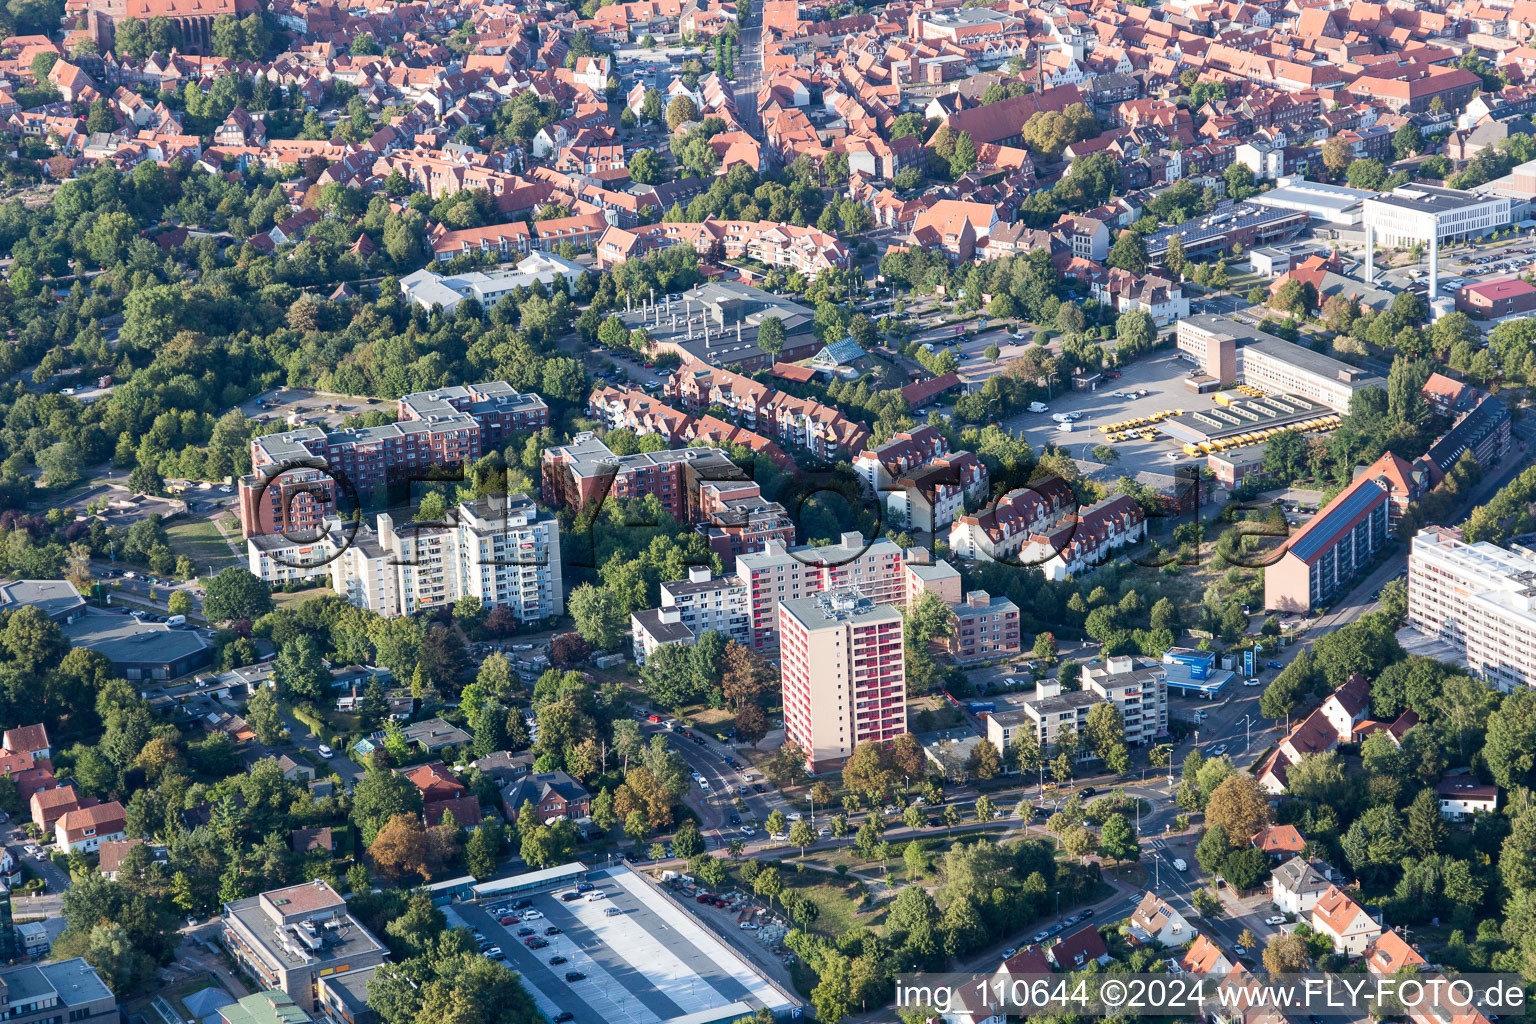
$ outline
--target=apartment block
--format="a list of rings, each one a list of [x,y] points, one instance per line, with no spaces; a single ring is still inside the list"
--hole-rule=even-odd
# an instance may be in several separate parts
[[[838,769],[859,743],[888,742],[907,731],[902,615],[895,608],[874,602],[854,588],[840,588],[813,597],[786,601],[780,607],[783,634],[780,648],[786,738],[806,751],[808,769],[817,772]]]
[[[1111,657],[1102,667],[1086,666],[1083,675],[1083,690],[1061,693],[1054,683],[1037,688],[1037,696],[1018,706],[988,715],[987,739],[1004,754],[1019,728],[1032,731],[1044,750],[1052,750],[1066,733],[1081,734],[1093,707],[1107,701],[1113,703],[1121,715],[1126,743],[1147,744],[1166,734],[1169,710],[1166,669],[1159,662],[1129,657]],[[1079,756],[1087,756],[1089,751],[1079,749]]]
[[[477,597],[486,607],[510,609],[520,621],[531,622],[556,617],[564,613],[560,542],[557,521],[525,495],[491,496],[460,504],[440,523],[399,522],[389,513],[378,515],[376,533],[360,526],[349,538],[338,523],[326,536],[335,553],[327,565],[331,588],[351,602],[390,617],[443,608],[466,596]]]
[[[928,464],[949,451],[945,438],[935,427],[925,425],[909,431],[898,432],[886,443],[857,453],[852,463],[854,470],[869,488],[872,493],[883,494],[891,490],[899,478]]]
[[[909,584],[903,570],[905,553],[893,542],[882,537],[866,543],[860,532],[844,533],[837,544],[815,547],[808,545],[792,548],[774,542],[762,551],[742,555],[737,562],[738,577],[746,588],[754,648],[772,647],[778,643],[778,613],[781,603],[809,598],[822,592],[854,588],[873,605],[906,604]]]
[[[893,523],[903,524],[905,529],[921,534],[932,534],[947,530],[963,512],[966,500],[977,501],[986,497],[990,479],[987,469],[972,452],[962,451],[936,457],[926,465],[898,477],[884,497],[887,511]]]
[[[1019,559],[1022,564],[1040,567],[1046,578],[1060,582],[1104,562],[1116,551],[1141,539],[1146,532],[1146,515],[1138,503],[1128,496],[1118,495],[1097,503],[1085,509],[1060,516],[1052,526],[1031,536]]]
[[[1265,568],[1265,608],[1274,611],[1306,613],[1357,578],[1357,574],[1374,560],[1389,540],[1391,507],[1389,485],[1378,476],[1360,476],[1286,542],[1282,555]]]
[[[42,962],[0,969],[0,1007],[8,1024],[60,1024],[67,1020],[71,1024],[98,1019],[111,1024],[118,1024],[120,1013],[116,999],[96,970],[81,957],[54,962]]]
[[[1427,526],[1413,538],[1409,558],[1407,623],[1419,632],[1465,651],[1468,668],[1504,692],[1536,684],[1536,551],[1522,547],[1506,549],[1487,542],[1465,543],[1456,529]]]
[[[949,537],[950,550],[958,557],[977,560],[1018,561],[1022,549],[1036,533],[1055,521],[1064,512],[1075,511],[1076,503],[1071,487],[1060,479],[1052,477],[1026,487],[1015,489],[976,513],[962,516],[951,526]]]
[[[349,510],[337,508],[338,499],[350,505],[384,493],[390,487],[425,478],[430,468],[471,463],[515,432],[540,430],[549,424],[549,408],[538,395],[517,393],[508,383],[498,381],[410,394],[397,400],[397,422],[377,427],[329,429],[313,426],[251,439],[252,472],[239,483],[239,510],[243,536],[317,529],[327,517]]]
[[[691,644],[700,634],[713,629],[744,645],[752,645],[751,620],[747,587],[734,575],[714,576],[707,566],[691,567],[687,579],[662,583],[660,589],[660,605],[656,608],[640,610],[632,614],[632,634],[635,660],[641,665],[658,647],[679,643]]]
[[[743,553],[760,550],[773,541],[793,545],[796,528],[781,504],[763,498],[759,485],[717,448],[694,447],[617,456],[594,433],[579,434],[570,444],[544,450],[541,470],[544,500],[549,505],[577,510],[609,500],[628,500],[654,496],[673,519],[694,525],[728,567]]]
[[[264,987],[286,993],[298,1007],[313,1015],[321,1010],[320,979],[351,970],[359,970],[383,963],[389,951],[349,912],[345,901],[326,882],[318,880],[223,904],[221,941],[230,955]]]
[[[954,660],[962,664],[1016,655],[1020,652],[1019,610],[1015,603],[1003,596],[994,596],[980,590],[973,590],[958,604],[950,606],[955,621],[954,631],[949,640],[949,653]]]

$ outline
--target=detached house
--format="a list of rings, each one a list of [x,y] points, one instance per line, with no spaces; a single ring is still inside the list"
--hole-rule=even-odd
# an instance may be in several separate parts
[[[1297,856],[1290,859],[1273,869],[1270,882],[1272,902],[1284,913],[1296,917],[1309,915],[1321,897],[1332,888],[1332,869],[1325,863]]]
[[[1196,934],[1188,921],[1172,905],[1158,897],[1155,893],[1148,891],[1129,919],[1129,928],[1133,937],[1142,942],[1156,942],[1166,947],[1182,946],[1194,940]]]
[[[508,821],[516,822],[524,804],[531,802],[539,821],[546,822],[560,818],[579,820],[590,816],[591,798],[587,791],[563,770],[528,775],[512,783],[503,791],[502,802],[503,813]]]
[[[120,802],[113,801],[91,807],[75,809],[66,813],[56,822],[54,830],[57,848],[64,852],[89,852],[97,850],[103,841],[125,839],[126,810]]]
[[[1442,778],[1436,785],[1436,794],[1442,815],[1449,820],[1458,821],[1466,819],[1479,812],[1495,813],[1498,801],[1498,786],[1491,784],[1481,784],[1471,775],[1451,775]]]
[[[1362,955],[1370,944],[1382,934],[1382,926],[1351,898],[1335,886],[1330,886],[1313,907],[1310,920],[1313,931],[1327,934],[1333,941],[1335,952],[1352,956]]]
[[[1102,937],[1094,925],[1088,924],[1064,937],[1046,951],[1046,957],[1060,970],[1080,970],[1095,960],[1102,965],[1108,963],[1111,958]]]

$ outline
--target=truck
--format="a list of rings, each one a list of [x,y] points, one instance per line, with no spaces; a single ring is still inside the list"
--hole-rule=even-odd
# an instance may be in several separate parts
[[[1058,430],[1065,432],[1071,432],[1074,428],[1072,422],[1062,422],[1058,424]]]
[[[1048,411],[1049,406],[1041,402],[1036,401],[1030,403],[1028,407],[1030,412],[1039,413]]]
[[[995,711],[996,705],[995,701],[970,701],[967,706],[969,711],[973,714],[986,713],[990,713]]]

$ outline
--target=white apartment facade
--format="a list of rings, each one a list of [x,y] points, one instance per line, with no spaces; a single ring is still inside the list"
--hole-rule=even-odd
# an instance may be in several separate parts
[[[389,618],[439,608],[472,595],[487,607],[509,608],[522,621],[535,621],[563,615],[564,596],[557,522],[524,495],[485,497],[456,506],[442,523],[398,523],[387,512],[376,517],[377,531],[331,519],[319,540],[281,542],[283,538],[255,538],[247,544],[253,572],[269,582],[281,581],[286,573],[307,572],[309,564],[321,564],[333,590],[352,603]]]
[[[1536,555],[1525,549],[1504,549],[1488,542],[1464,543],[1458,531],[1441,527],[1425,527],[1413,539],[1409,558],[1407,623],[1422,634],[1465,650],[1468,668],[1504,692],[1536,684]]]
[[[781,602],[798,600],[825,591],[853,588],[875,605],[905,604],[908,592],[903,550],[890,539],[880,538],[866,543],[859,532],[844,533],[837,544],[822,546],[805,545],[789,548],[778,542],[770,542],[764,551],[741,554],[737,559],[737,573],[746,590],[754,648],[770,647],[778,642],[778,612]]]
[[[1114,704],[1123,721],[1125,742],[1139,744],[1150,743],[1167,732],[1169,706],[1165,666],[1127,657],[1113,657],[1101,668],[1085,667],[1082,690],[1070,692],[1046,692],[1013,710],[1000,710],[987,718],[987,739],[1004,754],[1020,729],[1032,730],[1043,750],[1054,749],[1065,733],[1081,734],[1093,707],[1107,701]],[[1092,753],[1079,749],[1080,758]]]

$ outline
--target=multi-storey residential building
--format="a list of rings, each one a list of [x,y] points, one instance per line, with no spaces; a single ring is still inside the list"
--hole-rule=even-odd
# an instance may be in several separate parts
[[[949,653],[956,662],[967,663],[1017,655],[1020,649],[1019,610],[1015,603],[1003,596],[994,596],[980,590],[971,590],[960,603],[951,606],[955,626],[949,640]]]
[[[1362,475],[1285,542],[1283,554],[1265,567],[1265,608],[1276,611],[1306,613],[1347,584],[1352,585],[1360,572],[1378,556],[1390,538],[1390,486],[1378,475]]]
[[[1417,631],[1465,651],[1468,668],[1505,692],[1536,685],[1536,552],[1524,547],[1505,549],[1488,542],[1465,543],[1456,529],[1426,526],[1413,538],[1409,558],[1407,623]]]
[[[716,252],[728,259],[751,259],[766,265],[796,272],[811,280],[827,269],[847,269],[851,259],[848,248],[833,235],[811,227],[800,227],[767,221],[721,221],[713,219],[697,223],[661,223],[625,229],[609,226],[597,241],[596,252],[599,268],[606,269],[656,250],[687,243],[705,258]]]
[[[870,742],[887,743],[906,732],[905,674],[902,615],[894,608],[873,602],[854,588],[839,588],[813,597],[786,601],[780,605],[783,635],[780,649],[786,738],[806,752],[807,765],[813,772],[839,768],[858,744]]]
[[[350,510],[338,508],[338,500],[357,500],[424,477],[431,467],[461,465],[474,461],[515,432],[540,430],[549,424],[549,408],[538,395],[518,393],[503,381],[408,394],[397,401],[397,422],[386,426],[332,430],[310,427],[251,439],[252,473],[240,480],[239,505],[243,536],[317,529],[327,518]],[[338,494],[338,480],[350,492]]]
[[[1238,349],[1238,377],[1248,385],[1274,394],[1292,394],[1320,403],[1339,413],[1348,413],[1351,397],[1358,391],[1373,387],[1384,387],[1386,382],[1381,377],[1295,343],[1267,338],[1251,340]]]
[[[327,565],[332,588],[352,603],[391,617],[444,607],[464,597],[477,597],[485,607],[509,609],[521,621],[530,622],[557,617],[564,612],[560,543],[557,521],[525,495],[487,497],[457,505],[442,523],[398,523],[388,513],[377,516],[377,539],[360,529],[349,540],[339,527],[326,536],[336,552]]]
[[[715,630],[744,645],[751,645],[752,633],[747,588],[735,575],[714,576],[704,565],[690,568],[687,579],[661,583],[658,608],[640,610],[632,614],[632,635],[635,660],[642,665],[657,647],[678,643],[690,643],[703,632]]]
[[[976,514],[961,516],[950,529],[949,547],[958,558],[1017,562],[1021,550],[1033,535],[1053,522],[1062,512],[1075,509],[1075,499],[1069,484],[1053,477],[1025,487],[1013,490]]]
[[[837,545],[788,547],[774,542],[763,550],[738,557],[737,572],[747,591],[754,647],[771,647],[778,643],[778,610],[783,602],[804,599],[824,591],[857,588],[863,598],[877,605],[906,604],[908,586],[902,549],[889,539],[881,538],[868,542],[857,532],[844,533]]]
[[[332,974],[375,966],[385,961],[388,950],[350,913],[344,900],[326,882],[318,880],[223,904],[221,941],[230,955],[264,987],[285,992],[301,1008],[312,1014],[320,1011],[319,980]]]
[[[61,1024],[66,1020],[72,1024],[90,1020],[99,1020],[113,1024],[120,1019],[117,1001],[96,970],[82,958],[78,957],[55,962],[43,962],[10,967],[0,971],[0,1002],[7,1024]]]
[[[1112,657],[1100,668],[1088,667],[1083,674],[1083,690],[1061,693],[1052,686],[1020,706],[988,715],[987,739],[1004,754],[1018,729],[1032,730],[1043,749],[1050,750],[1058,744],[1064,734],[1081,734],[1093,706],[1107,701],[1114,704],[1123,719],[1125,742],[1144,744],[1166,734],[1168,718],[1167,676],[1165,666],[1147,659]],[[1080,758],[1093,755],[1080,745],[1077,752]]]
[[[762,498],[760,487],[718,449],[698,447],[616,456],[596,434],[582,433],[568,445],[544,450],[542,464],[543,495],[547,505],[579,510],[610,500],[625,500],[654,496],[672,518],[694,525],[728,567],[743,553],[760,550],[774,541],[792,545],[796,528],[781,504]]]
[[[859,453],[853,459],[853,469],[874,494],[884,494],[890,491],[901,477],[928,464],[949,451],[947,442],[935,427],[924,425],[908,431],[898,432],[886,443]]]
[[[886,495],[885,503],[892,522],[919,534],[935,534],[948,529],[962,513],[966,500],[977,501],[986,496],[990,478],[985,466],[973,453],[964,451],[937,457],[924,467],[900,476]]]
[[[812,400],[799,398],[766,386],[744,375],[698,362],[686,361],[669,379],[664,393],[694,413],[715,405],[725,409],[731,420],[782,443],[806,449],[820,458],[831,460],[852,456],[863,450],[869,436],[868,427],[850,419],[837,409]]]
[[[1024,565],[1038,565],[1049,580],[1062,581],[1103,562],[1115,551],[1139,540],[1146,534],[1146,514],[1135,500],[1125,495],[1118,495],[1104,500],[1078,512],[1063,515],[1049,528],[1031,536],[1018,559]]]

